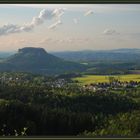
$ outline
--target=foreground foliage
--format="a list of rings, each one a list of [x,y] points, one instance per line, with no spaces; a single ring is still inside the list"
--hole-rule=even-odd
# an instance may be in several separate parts
[[[135,135],[140,136],[140,111],[131,111],[133,112],[125,113],[121,113],[114,117],[107,118],[109,119],[106,121],[106,125],[101,129],[95,130],[94,132],[90,132],[86,131],[82,134],[88,136],[137,136]]]

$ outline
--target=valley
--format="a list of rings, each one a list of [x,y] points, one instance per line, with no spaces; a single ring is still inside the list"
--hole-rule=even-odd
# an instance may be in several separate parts
[[[139,136],[140,112],[140,80],[139,69],[133,69],[133,62],[116,62],[110,60],[106,62],[106,60],[104,61],[97,60],[97,62],[84,60],[80,61],[71,61],[70,59],[66,60],[50,54],[41,48],[28,47],[19,50],[18,53],[2,59],[0,63],[0,129],[1,127],[0,135],[5,136],[35,136],[33,135],[42,136],[42,135],[49,136],[60,136],[64,135],[73,136],[106,136],[110,135],[117,136]],[[139,63],[135,63],[135,68],[139,65]]]
[[[114,4],[109,1],[106,3],[94,3],[84,4],[84,2],[76,4],[73,0],[71,4],[62,3],[58,4],[41,3],[37,2],[33,4],[27,3],[0,4],[0,97],[0,139],[36,139],[72,139],[131,139],[139,139],[140,135],[140,4],[128,4],[126,1],[122,4]]]

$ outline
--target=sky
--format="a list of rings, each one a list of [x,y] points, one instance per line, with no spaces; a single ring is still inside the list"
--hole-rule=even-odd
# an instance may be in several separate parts
[[[106,50],[124,48],[140,48],[140,4],[89,4],[39,4],[0,4],[0,51],[15,51],[20,48],[27,47],[40,47],[44,48],[47,52],[66,51],[91,50]]]

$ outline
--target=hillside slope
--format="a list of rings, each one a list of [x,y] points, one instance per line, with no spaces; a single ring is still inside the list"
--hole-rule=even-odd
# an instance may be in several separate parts
[[[42,48],[39,48],[27,47],[25,48],[19,49],[17,53],[9,57],[8,58],[3,60],[0,64],[0,71],[21,71],[43,74],[57,74],[73,72],[77,72],[81,71],[85,69],[85,66],[82,65],[78,63],[67,61],[62,60],[64,59],[59,58],[48,53]]]

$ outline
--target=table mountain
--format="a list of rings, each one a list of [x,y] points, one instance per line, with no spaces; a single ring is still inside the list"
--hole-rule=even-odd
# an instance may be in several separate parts
[[[48,53],[42,48],[39,48],[27,47],[25,48],[19,49],[17,53],[11,56],[6,59],[3,60],[0,64],[0,71],[16,71],[29,72],[43,74],[58,74],[74,72],[79,72],[84,70],[85,68],[86,67],[78,63],[67,61],[64,60],[60,58]]]

